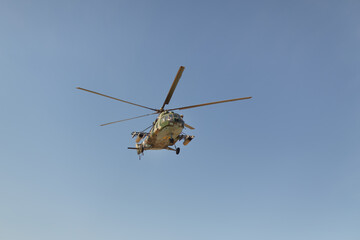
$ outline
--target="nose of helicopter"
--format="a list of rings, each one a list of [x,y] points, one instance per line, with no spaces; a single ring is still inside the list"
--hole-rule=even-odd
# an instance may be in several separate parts
[[[184,120],[183,122],[182,118],[178,117],[180,118],[174,117],[176,118],[172,119],[172,121],[173,123],[181,126],[184,127]]]

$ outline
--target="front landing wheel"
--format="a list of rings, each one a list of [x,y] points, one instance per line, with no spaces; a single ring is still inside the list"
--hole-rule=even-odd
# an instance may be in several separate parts
[[[176,154],[178,155],[180,152],[180,148],[176,148]]]

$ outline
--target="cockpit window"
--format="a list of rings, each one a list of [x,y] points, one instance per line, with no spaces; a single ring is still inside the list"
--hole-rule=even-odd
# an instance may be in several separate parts
[[[167,114],[160,119],[160,124],[164,124],[166,122],[178,122],[182,123],[183,121],[179,114],[176,114],[170,113],[168,114]]]
[[[169,121],[172,121],[174,118],[173,114],[169,114],[167,117],[168,122]]]
[[[161,119],[160,123],[164,123],[166,119],[166,116],[163,116]]]

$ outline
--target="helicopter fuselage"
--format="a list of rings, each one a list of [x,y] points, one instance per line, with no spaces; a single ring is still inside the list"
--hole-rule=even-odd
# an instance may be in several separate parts
[[[179,139],[179,135],[181,134],[184,127],[184,122],[182,118],[179,114],[173,112],[169,112],[165,111],[166,112],[161,113],[155,121],[151,130],[150,131],[148,136],[146,136],[142,144],[145,149],[154,149],[152,150],[160,149],[164,149],[169,146],[173,146]]]

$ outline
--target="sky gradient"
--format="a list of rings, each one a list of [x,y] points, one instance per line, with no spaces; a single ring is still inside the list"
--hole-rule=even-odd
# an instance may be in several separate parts
[[[0,122],[0,240],[120,239],[135,240],[145,239],[168,240],[198,239],[297,240],[360,240],[360,93],[360,1],[354,1],[69,1],[17,1],[1,0],[0,5],[0,103],[2,111]],[[100,124],[149,113],[143,109],[77,90],[81,87],[154,108],[160,108],[180,65],[187,67],[168,106],[172,108],[232,98],[253,96],[248,100],[180,111],[187,123],[197,129],[185,131],[197,137],[187,146],[180,145],[181,155],[168,151],[147,151],[140,162],[135,152],[126,148],[136,143],[129,133],[144,130],[155,119],[151,117],[100,127]]]

